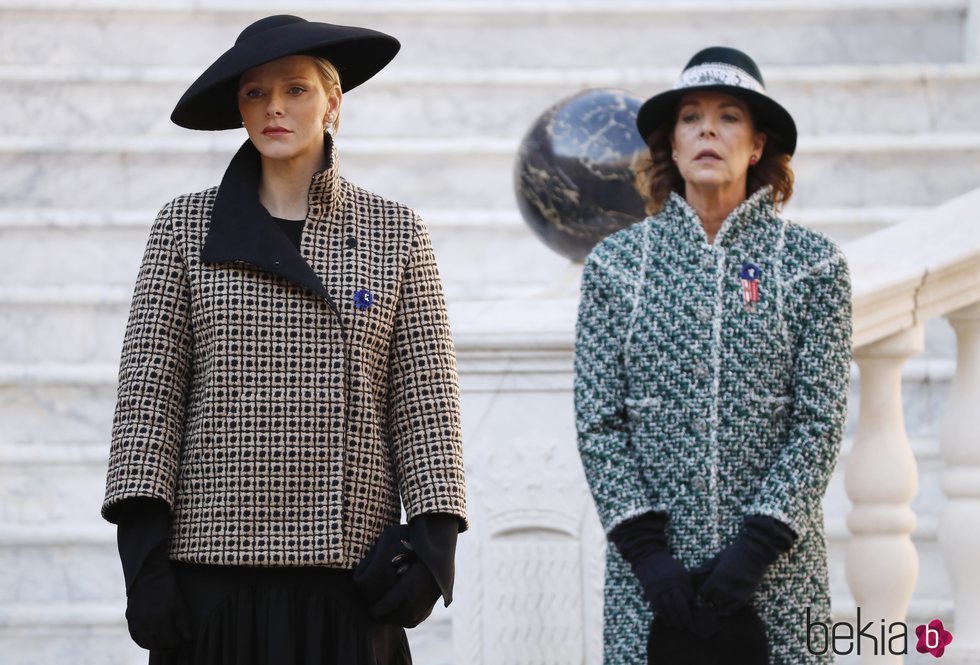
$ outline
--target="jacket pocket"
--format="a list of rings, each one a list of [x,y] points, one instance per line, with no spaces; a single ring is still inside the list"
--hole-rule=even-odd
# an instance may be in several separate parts
[[[753,411],[753,415],[764,418],[766,417],[783,418],[787,417],[792,413],[795,399],[792,395],[762,395],[754,393],[749,393],[749,404]]]
[[[627,417],[631,423],[641,423],[662,407],[662,398],[654,396],[651,397],[635,398],[625,398],[625,402]]]

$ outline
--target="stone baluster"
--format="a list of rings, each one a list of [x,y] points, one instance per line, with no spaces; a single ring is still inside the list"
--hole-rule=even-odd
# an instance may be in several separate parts
[[[909,505],[917,492],[917,464],[907,438],[902,408],[902,368],[908,358],[922,351],[924,337],[921,325],[857,349],[854,356],[860,371],[860,413],[852,449],[845,473],[846,492],[854,505],[846,521],[852,536],[846,552],[846,576],[861,616],[861,623],[874,622],[874,634],[881,636],[880,626],[891,627],[893,622],[904,622],[918,574],[918,555],[910,537],[917,520]],[[857,639],[855,646],[861,648],[862,662],[902,663],[902,656],[885,654],[890,641],[876,646],[871,640]],[[901,631],[897,627],[884,633],[887,639]],[[905,644],[895,643],[895,651],[900,651]]]
[[[950,655],[956,654],[955,662],[969,654],[968,662],[980,662],[980,567],[977,560],[980,549],[980,302],[953,313],[947,317],[957,335],[957,357],[956,370],[941,430],[940,449],[945,464],[942,485],[947,501],[940,521],[939,541],[951,582],[954,604],[954,641],[950,646]]]

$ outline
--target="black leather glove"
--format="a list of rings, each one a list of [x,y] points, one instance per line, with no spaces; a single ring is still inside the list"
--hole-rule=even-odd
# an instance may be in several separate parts
[[[423,563],[416,558],[404,563],[405,568],[398,576],[398,581],[385,594],[380,600],[372,605],[371,610],[372,615],[383,623],[399,625],[406,628],[413,628],[429,617],[442,593],[433,575]]]
[[[744,518],[742,528],[734,542],[696,570],[708,574],[699,591],[700,596],[708,603],[718,609],[721,616],[729,615],[749,602],[759,585],[768,567],[783,553],[789,550],[796,538],[791,528],[779,520],[764,515],[751,515]]]
[[[127,601],[126,617],[130,634],[135,643],[145,649],[164,650],[173,648],[190,639],[191,634],[185,609],[168,557],[169,529],[169,508],[164,502],[145,499],[133,499],[125,509],[118,512],[117,540],[126,583]]]
[[[392,527],[385,530],[371,551],[355,569],[354,580],[371,605],[371,614],[381,622],[411,628],[416,626],[429,616],[440,596],[444,597],[446,606],[451,602],[454,577],[454,559],[459,522],[454,515],[432,513],[418,516],[407,526]]]
[[[609,536],[624,559],[629,563],[656,615],[664,617],[669,625],[678,629],[689,629],[692,625],[692,611],[695,594],[689,575],[683,565],[673,556],[668,548],[666,534],[667,515],[659,512],[649,512],[616,526]]]

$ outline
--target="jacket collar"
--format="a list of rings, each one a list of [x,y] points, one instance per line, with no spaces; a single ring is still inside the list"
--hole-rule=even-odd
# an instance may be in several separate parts
[[[243,262],[279,276],[324,298],[336,312],[336,306],[316,272],[274,221],[269,213],[259,200],[259,184],[261,176],[261,155],[248,139],[232,159],[218,188],[207,233],[201,254],[202,263]],[[328,162],[326,169],[314,173],[309,192],[308,211],[301,248],[308,244],[311,223],[326,216],[339,204],[340,180],[336,149],[331,136],[325,135],[325,150]]]
[[[723,222],[714,240],[714,244],[720,246],[729,244],[742,230],[774,215],[772,189],[770,185],[762,186],[732,210]],[[662,212],[670,222],[681,227],[686,235],[697,241],[707,244],[707,235],[698,214],[678,192],[671,192]]]

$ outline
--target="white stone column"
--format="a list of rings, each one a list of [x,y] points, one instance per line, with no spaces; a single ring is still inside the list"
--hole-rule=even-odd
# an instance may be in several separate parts
[[[858,349],[854,353],[860,372],[860,413],[852,450],[845,472],[846,491],[853,504],[847,523],[852,535],[846,554],[846,576],[863,622],[873,621],[876,629],[883,618],[886,626],[905,621],[910,599],[918,577],[918,555],[910,537],[917,520],[909,505],[917,493],[918,482],[916,461],[908,441],[902,409],[902,368],[909,357],[922,351],[924,337],[921,325]],[[873,655],[870,642],[862,642],[862,662],[902,663],[902,656]]]
[[[957,335],[957,365],[940,435],[940,450],[946,466],[942,478],[943,489],[948,499],[940,521],[939,541],[951,581],[954,603],[954,641],[950,646],[950,655],[957,661],[968,654],[976,662],[980,662],[980,566],[978,560],[980,553],[980,302],[947,316]]]

